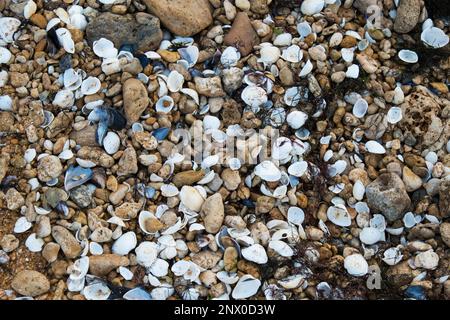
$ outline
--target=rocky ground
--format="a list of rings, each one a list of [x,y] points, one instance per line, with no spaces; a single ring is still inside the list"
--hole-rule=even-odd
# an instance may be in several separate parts
[[[450,299],[450,105],[449,98],[450,52],[449,39],[450,5],[444,1],[400,0],[78,0],[0,0],[0,299],[154,299],[284,299]],[[228,140],[236,139],[237,154],[227,154]],[[184,145],[183,133],[193,136]]]

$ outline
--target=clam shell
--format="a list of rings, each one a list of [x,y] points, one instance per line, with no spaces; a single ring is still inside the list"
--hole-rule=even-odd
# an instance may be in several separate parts
[[[257,279],[252,276],[247,274],[241,277],[238,282],[234,288],[232,292],[232,297],[235,299],[243,299],[248,298],[254,295],[258,292],[259,288],[261,285],[261,281]]]
[[[353,188],[353,195],[355,199],[360,201],[361,200],[363,199],[365,192],[365,187],[363,183],[359,180],[358,180],[354,183]]]
[[[105,73],[105,75],[110,75],[121,71],[120,62],[117,58],[113,57],[111,58],[105,58],[102,63],[101,68],[103,73]]]
[[[193,67],[197,62],[199,55],[199,51],[198,47],[192,45],[185,48],[182,48],[178,49],[178,52],[182,58],[183,59],[188,62],[188,66],[191,67]]]
[[[292,45],[287,48],[283,50],[283,52],[281,56],[281,58],[289,62],[296,63],[301,61],[303,57],[303,52],[298,45]]]
[[[64,71],[63,79],[64,87],[69,90],[73,91],[78,89],[81,85],[83,81],[81,72],[78,72],[71,68],[68,69]]]
[[[267,93],[266,92],[263,88],[256,86],[251,85],[253,86],[248,86],[242,91],[241,96],[242,100],[248,105],[254,108],[257,108],[267,103],[268,99]]]
[[[264,247],[259,244],[253,244],[252,246],[245,248],[241,250],[242,255],[246,260],[254,262],[258,264],[263,264],[267,263],[268,259],[267,254],[264,248]]]
[[[344,267],[350,275],[356,276],[358,277],[366,275],[368,272],[368,264],[367,262],[361,254],[354,254],[347,256],[344,260]]]
[[[87,286],[83,289],[82,293],[87,300],[107,300],[110,295],[111,295],[111,291],[107,285],[102,282],[98,282]]]
[[[273,159],[277,160],[281,160],[285,159],[290,156],[289,155],[292,149],[292,144],[291,140],[285,137],[279,137],[274,143],[272,147],[272,150],[271,154]]]
[[[240,53],[235,47],[229,46],[231,47],[228,47],[223,51],[221,56],[220,59],[221,64],[226,68],[229,68],[235,66],[241,57]]]
[[[179,191],[177,187],[173,185],[169,184],[163,184],[160,189],[161,191],[162,196],[167,197],[171,197],[175,196],[179,194]]]
[[[93,177],[93,173],[92,169],[88,168],[84,168],[79,166],[75,167],[76,166],[71,166],[67,169],[66,173],[64,183],[65,190],[68,191],[74,188],[83,184],[88,181]]]
[[[199,97],[198,93],[194,90],[189,88],[183,88],[179,91],[182,93],[188,96],[193,99],[196,103],[198,106],[199,104]]]
[[[85,30],[87,26],[88,23],[85,16],[83,14],[77,13],[70,16],[70,25],[76,29],[83,30]]]
[[[60,90],[55,96],[52,104],[61,108],[69,108],[73,106],[75,101],[74,93],[70,90],[63,89],[65,90]]]
[[[8,63],[11,59],[12,58],[12,54],[8,49],[4,47],[0,47],[0,64],[8,64]]]
[[[312,31],[311,27],[309,23],[305,21],[306,22],[302,22],[298,24],[297,25],[297,30],[299,34],[301,39],[303,39],[308,36],[308,35],[312,33]]]
[[[126,255],[137,246],[137,240],[136,235],[133,231],[129,231],[123,235],[115,241],[112,247],[112,252],[115,254],[122,255],[122,256]]]
[[[386,152],[386,150],[381,144],[374,140],[369,140],[371,141],[366,142],[365,146],[366,150],[370,153],[377,154],[385,154]]]
[[[302,2],[300,9],[303,14],[308,15],[314,15],[318,13],[323,9],[325,5],[325,1],[323,0],[306,0]]]
[[[419,59],[417,53],[413,52],[415,51],[407,50],[403,49],[398,52],[398,55],[401,60],[407,63],[411,63],[412,64],[417,63]]]
[[[365,227],[367,228],[363,228],[359,235],[361,242],[368,245],[372,245],[376,243],[382,239],[382,234],[379,229],[371,227]]]
[[[351,63],[353,61],[354,57],[354,49],[350,48],[344,48],[341,50],[341,54],[344,61],[347,62]]]
[[[289,222],[296,225],[300,225],[303,223],[305,216],[304,212],[301,208],[297,207],[290,207],[288,210],[287,218],[288,222]]]
[[[346,72],[346,77],[348,78],[357,79],[359,76],[359,70],[360,70],[358,65],[352,64],[353,65],[349,66]]]
[[[280,180],[281,176],[281,172],[276,165],[272,162],[268,160],[266,160],[257,165],[254,170],[254,173],[262,179],[269,182],[278,181]]]
[[[174,102],[173,98],[167,95],[162,97],[157,101],[155,108],[156,112],[170,113],[174,106]]]
[[[205,131],[207,131],[213,129],[219,129],[221,122],[218,118],[214,116],[206,115],[203,120],[203,127]]]
[[[445,34],[446,33],[442,30],[438,28],[434,27],[432,27],[425,29],[421,34],[421,40],[427,45],[433,48],[441,48],[446,46],[449,42],[449,36]]]
[[[89,245],[89,250],[92,255],[99,255],[103,254],[103,248],[99,243],[95,242],[90,242]]]
[[[368,108],[368,104],[366,100],[361,98],[357,100],[353,107],[353,111],[352,109],[353,115],[354,115],[358,118],[362,118],[366,115]]]
[[[301,177],[307,172],[308,168],[308,163],[305,161],[299,161],[292,163],[288,168],[288,173],[293,176],[297,177]]]
[[[201,194],[197,188],[189,186],[183,186],[181,190],[179,195],[181,203],[190,210],[191,210],[195,212],[199,212],[204,201],[205,201],[206,197],[205,197]]]
[[[343,227],[347,227],[351,225],[351,218],[345,206],[341,204],[339,204],[334,206],[330,206],[327,211],[327,216],[330,221],[336,225]]]
[[[289,33],[284,33],[277,35],[273,42],[273,45],[278,46],[284,47],[285,46],[289,46],[291,43],[292,39],[292,35]]]
[[[111,131],[107,133],[102,142],[104,148],[107,153],[111,155],[115,154],[118,150],[119,150],[121,141],[120,142],[120,137],[115,133]]]
[[[180,91],[183,86],[184,82],[184,77],[178,71],[174,70],[172,71],[171,71],[167,79],[167,88],[172,92],[176,92]]]
[[[268,45],[264,45],[260,50],[260,59],[257,60],[267,65],[271,65],[275,63],[279,58],[281,54],[280,49],[270,44]]]
[[[16,220],[14,228],[14,233],[21,233],[25,232],[31,228],[32,226],[32,224],[25,218],[27,217],[21,217]]]
[[[417,223],[417,222],[413,213],[411,212],[407,212],[404,216],[402,220],[403,220],[404,225],[406,228],[410,228],[414,227]]]
[[[13,37],[16,32],[21,24],[21,22],[19,19],[8,17],[1,17],[0,20],[0,44],[2,40],[3,41],[7,43],[12,43],[15,39]]]
[[[391,266],[398,264],[401,260],[402,260],[403,256],[401,252],[398,248],[393,247],[388,249],[384,252],[382,260],[387,264]]]
[[[157,257],[158,252],[157,249],[157,244],[153,242],[145,241],[140,243],[138,247],[135,250],[137,263],[145,267],[150,267],[155,261]]]
[[[139,287],[137,287],[129,291],[123,295],[123,299],[128,300],[152,300],[152,296],[146,291],[143,289]],[[104,1],[106,0],[101,0]]]
[[[41,238],[37,238],[36,235],[36,233],[33,233],[26,239],[25,244],[25,245],[29,251],[34,252],[38,252],[42,251],[42,248],[45,243]]]
[[[56,30],[56,35],[57,33],[58,40],[61,45],[67,53],[74,53],[75,51],[75,45],[71,34],[69,30],[65,28],[60,28]]]
[[[100,80],[96,77],[94,77],[90,76],[83,81],[81,85],[81,93],[84,95],[91,95],[96,93],[100,90],[101,86],[101,84]]]
[[[99,57],[104,58],[116,58],[118,54],[118,50],[114,47],[114,43],[111,41],[105,38],[100,38],[100,39],[93,42],[93,50],[95,54]]]
[[[298,129],[302,127],[306,122],[307,118],[308,120],[308,115],[302,111],[294,110],[288,114],[286,120],[290,127],[294,129]],[[285,94],[285,98],[286,100],[286,96]]]
[[[286,243],[282,241],[278,240],[273,240],[269,242],[268,247],[276,252],[281,256],[286,257],[290,257],[294,255],[294,250]]]
[[[7,95],[2,95],[4,96],[0,96],[0,110],[3,111],[11,111],[12,109],[13,102],[11,98]]]
[[[391,107],[388,112],[386,117],[389,124],[395,124],[401,121],[403,117],[402,109],[399,107]]]
[[[218,279],[222,282],[226,284],[234,284],[239,281],[239,276],[235,273],[229,273],[225,271],[219,271],[216,275]]]

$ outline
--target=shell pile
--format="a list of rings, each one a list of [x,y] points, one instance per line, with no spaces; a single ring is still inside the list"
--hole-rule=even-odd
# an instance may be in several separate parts
[[[0,295],[1,299],[174,300],[215,300],[384,299],[388,291],[402,299],[450,299],[450,170],[449,17],[432,16],[421,1],[305,0],[293,7],[294,1],[247,0],[99,1],[24,1],[0,1]],[[384,287],[371,292],[370,284],[374,275]],[[370,16],[368,6],[378,3],[380,16]]]

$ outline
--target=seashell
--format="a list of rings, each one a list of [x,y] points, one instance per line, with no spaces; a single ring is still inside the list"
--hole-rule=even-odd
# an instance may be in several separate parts
[[[116,58],[118,54],[118,50],[114,47],[114,43],[111,41],[105,38],[100,38],[100,39],[93,42],[93,47],[92,47],[94,52],[98,57],[105,58]]]
[[[292,275],[287,277],[280,280],[278,280],[278,284],[280,284],[283,288],[288,290],[298,288],[301,284],[305,282],[305,277],[302,275],[298,274],[296,275]]]
[[[281,256],[286,257],[290,257],[294,255],[294,250],[286,243],[282,241],[278,240],[273,240],[269,242],[268,247],[276,252]]]
[[[229,68],[235,66],[241,57],[240,53],[235,47],[229,46],[222,53],[221,58],[220,56],[220,61],[224,68]]]
[[[245,248],[241,250],[242,255],[246,260],[254,262],[258,264],[263,264],[267,263],[268,259],[267,254],[263,246],[259,244],[253,244],[252,246]]]
[[[101,282],[98,282],[87,286],[83,289],[82,293],[86,299],[87,300],[107,300],[108,298],[111,294],[111,290],[105,283]]]
[[[146,291],[143,289],[139,287],[137,287],[135,288],[130,290],[126,293],[123,295],[123,299],[128,300],[152,300],[152,296]],[[104,1],[106,0],[101,0]]]
[[[441,48],[446,46],[449,42],[449,36],[445,34],[446,33],[442,30],[433,26],[422,31],[421,36],[421,40],[427,45],[433,48]]]
[[[404,229],[405,228],[401,227],[399,228],[386,228],[386,232],[392,235],[396,235],[397,236],[402,234]]]
[[[40,215],[46,215],[50,213],[52,211],[49,209],[45,209],[41,207],[37,207],[39,206],[34,205],[35,212]]]
[[[126,255],[137,246],[137,240],[136,235],[133,231],[129,231],[123,235],[115,241],[112,247],[112,252],[115,254],[122,255]]]
[[[302,2],[300,9],[303,14],[308,15],[314,15],[318,13],[323,9],[325,5],[325,1],[323,0],[306,0]]]
[[[308,163],[305,161],[298,161],[296,162],[295,162],[288,167],[288,173],[293,176],[297,177],[301,177],[307,172],[308,168]]]
[[[349,66],[346,72],[346,77],[348,78],[357,79],[359,76],[359,72],[360,70],[358,65],[352,64],[353,65]]]
[[[213,155],[209,156],[204,159],[203,160],[201,164],[201,168],[204,169],[209,168],[215,165],[219,162],[219,156],[217,155]]]
[[[31,163],[35,158],[37,154],[36,150],[33,148],[29,149],[27,149],[24,153],[24,158],[27,163]]]
[[[113,57],[111,58],[105,58],[102,63],[101,68],[103,73],[105,73],[105,75],[110,75],[121,71],[120,62],[118,58]]]
[[[363,183],[359,180],[358,180],[354,183],[353,188],[353,197],[357,200],[359,201],[363,199],[365,192],[365,187]]]
[[[238,282],[234,288],[232,292],[232,297],[235,299],[243,299],[248,298],[256,294],[258,291],[261,284],[260,280],[259,280],[248,274],[241,277]]]
[[[363,40],[359,41],[357,46],[358,48],[358,50],[362,51],[366,50],[369,46],[370,44],[369,40],[365,39],[361,39]]]
[[[400,107],[391,107],[388,112],[386,117],[389,124],[395,124],[401,121],[403,117],[402,110]]]
[[[61,23],[61,19],[57,18],[53,18],[49,20],[47,24],[46,29],[47,32],[57,26]]]
[[[215,176],[215,172],[213,171],[211,171],[208,173],[199,181],[196,183],[201,185],[203,184],[207,184],[214,180]]]
[[[153,242],[146,241],[142,242],[141,242],[139,246],[135,249],[137,263],[145,267],[150,267],[155,261],[157,257],[158,252],[157,249],[157,244]]]
[[[438,159],[438,155],[433,151],[431,151],[427,153],[425,157],[425,160],[433,164],[433,165],[437,163]]]
[[[350,275],[356,276],[358,277],[366,275],[368,272],[368,264],[367,262],[361,254],[354,254],[347,256],[344,260],[344,267]]]
[[[104,148],[107,153],[111,155],[115,154],[119,149],[120,147],[120,137],[115,133],[111,131],[107,133],[102,142]]]
[[[204,201],[205,201],[206,197],[205,197],[200,193],[198,188],[193,187],[189,186],[183,186],[181,190],[179,195],[181,203],[187,208],[195,212],[199,212]]]
[[[78,89],[81,85],[83,80],[82,81],[82,76],[80,72],[78,72],[71,68],[68,69],[64,71],[63,79],[64,87],[69,90],[73,91]]]
[[[370,245],[374,244],[382,239],[382,234],[379,229],[371,227],[366,227],[364,228],[363,228],[359,235],[360,240],[365,244]]]
[[[279,181],[281,177],[281,172],[274,163],[268,160],[266,160],[257,165],[254,170],[254,173],[258,176],[265,181],[271,182],[275,181]]]
[[[5,96],[0,96],[0,110],[3,111],[11,111],[12,109],[12,105],[13,103],[11,97],[7,96],[9,95],[3,95]]]
[[[308,36],[308,35],[312,33],[312,30],[310,24],[307,22],[305,21],[298,24],[297,25],[297,30],[299,34],[301,39],[303,39]]]
[[[87,26],[88,23],[85,16],[83,14],[77,13],[70,16],[70,23],[69,23],[73,28],[81,30],[85,30]]]
[[[411,212],[407,212],[404,216],[402,220],[403,220],[404,225],[406,228],[410,228],[414,227],[417,223],[417,222],[413,213]]]
[[[292,223],[296,225],[300,225],[303,223],[305,216],[304,212],[301,208],[297,207],[290,207],[288,210],[288,214],[287,218],[288,222]]]
[[[174,70],[172,71],[171,71],[167,79],[167,86],[168,90],[172,92],[176,92],[180,91],[183,86],[184,82],[184,78],[178,71]]]
[[[398,264],[401,260],[402,260],[403,256],[399,249],[394,247],[388,249],[384,252],[382,260],[387,264],[391,266]]]
[[[299,74],[300,77],[304,77],[311,73],[311,72],[313,69],[313,65],[310,60],[308,60],[303,67]]]
[[[7,17],[1,17],[0,20],[0,43],[2,43],[1,41],[8,43],[11,43],[15,41],[14,35],[18,29],[21,24],[20,20],[15,18]]]
[[[335,32],[331,37],[329,41],[329,47],[336,47],[340,45],[343,39],[343,37],[342,33],[338,32]],[[341,54],[343,53],[341,49]]]
[[[347,62],[351,63],[353,61],[354,57],[354,48],[344,48],[342,49],[341,50],[341,54],[344,61]]]
[[[222,282],[226,284],[234,284],[239,281],[239,276],[235,273],[229,273],[225,271],[219,271],[216,275],[218,279]]]
[[[294,129],[298,129],[302,127],[306,122],[307,118],[308,120],[308,115],[302,111],[294,110],[288,114],[286,120],[290,127]],[[286,99],[286,94],[285,97]]]
[[[65,90],[58,91],[58,92],[55,96],[52,104],[61,108],[69,108],[73,106],[75,101],[74,95],[72,91],[64,89]]]
[[[78,165],[84,168],[92,168],[96,166],[96,163],[90,160],[80,159],[82,158],[77,158],[75,159]]]
[[[296,63],[300,62],[302,60],[303,56],[303,52],[298,45],[292,45],[287,48],[283,50],[283,52],[281,56],[281,58],[289,62]]]
[[[346,31],[345,35],[348,36],[352,37],[358,40],[362,40],[362,38],[359,34],[358,32],[351,30],[347,30],[349,31]]]
[[[214,116],[206,115],[203,120],[203,127],[205,131],[207,131],[213,129],[219,129],[221,122],[218,118]]]
[[[378,154],[382,154],[386,153],[386,151],[384,147],[381,144],[374,140],[369,140],[371,141],[366,142],[365,146],[366,150],[370,153]]]
[[[347,166],[347,162],[343,160],[339,160],[329,167],[329,174],[332,178],[333,177],[340,174],[344,172]]]
[[[288,158],[290,153],[292,150],[292,144],[290,139],[285,137],[280,137],[275,141],[272,147],[272,151],[271,154],[273,159],[278,160],[282,160]]]
[[[280,49],[270,44],[269,45],[265,45],[261,44],[260,55],[260,59],[259,57],[258,61],[261,62],[266,65],[271,65],[275,63],[279,58],[281,54]]]
[[[81,85],[81,93],[84,95],[91,95],[96,93],[100,90],[101,86],[101,84],[100,80],[96,77],[94,77],[90,76],[83,81]]]
[[[198,94],[195,90],[188,88],[183,88],[179,91],[182,93],[188,96],[193,99],[196,103],[198,106],[199,104],[199,98]]]
[[[75,45],[71,34],[69,30],[65,28],[60,28],[56,30],[56,34],[59,42],[60,44],[64,49],[67,53],[74,53],[75,51]]]
[[[21,233],[25,232],[31,228],[32,226],[32,224],[25,218],[27,217],[21,217],[16,220],[14,228],[14,233]]]
[[[286,90],[284,97],[284,103],[289,106],[295,106],[299,103],[302,98],[302,93],[301,88],[297,87],[291,87]],[[299,128],[295,128],[293,129],[297,129]]]
[[[160,187],[161,193],[164,197],[171,197],[175,196],[179,194],[179,191],[177,187],[173,185],[169,184],[164,184]]]
[[[165,139],[168,135],[170,131],[170,128],[169,128],[163,127],[165,128],[159,128],[153,131],[152,130],[152,135],[159,141],[161,141]]]
[[[407,63],[411,63],[412,64],[417,63],[419,58],[418,57],[417,53],[413,52],[415,51],[407,50],[403,49],[398,52],[398,55],[401,60]]]
[[[12,57],[12,53],[6,48],[4,47],[0,47],[0,64],[8,64]]]
[[[188,62],[189,67],[193,67],[197,62],[199,55],[199,51],[198,47],[190,45],[190,46],[183,48],[178,49],[178,52],[182,58],[183,59]]]
[[[292,35],[289,33],[284,33],[277,35],[273,42],[273,45],[278,46],[284,47],[285,46],[289,46],[291,43],[292,39]]]
[[[241,96],[242,99],[245,103],[253,108],[258,108],[263,105],[267,103],[268,99],[267,93],[266,92],[263,88],[256,86],[250,85],[252,86],[248,86],[242,91]]]
[[[70,24],[70,18],[69,13],[61,7],[56,9],[55,8],[54,12],[59,19],[66,24]]]
[[[341,204],[339,204],[334,206],[330,206],[327,211],[327,216],[330,221],[336,225],[343,227],[347,227],[351,225],[351,218],[345,206]]]
[[[99,243],[95,242],[90,242],[89,245],[89,252],[93,255],[102,255],[104,251],[103,252],[103,248]]]
[[[66,173],[64,183],[65,190],[68,191],[74,188],[83,184],[88,181],[93,177],[93,173],[92,169],[88,168],[84,168],[79,166],[75,167],[76,166],[71,166],[67,169]]]
[[[151,265],[150,270],[150,271],[154,276],[159,277],[163,277],[167,275],[168,273],[169,263],[166,261],[162,259],[156,259],[156,261]]]
[[[368,108],[368,104],[366,100],[361,98],[357,100],[353,107],[353,111],[352,109],[353,115],[354,115],[358,118],[363,118],[367,112]]]
[[[36,233],[32,233],[26,240],[25,242],[25,246],[27,247],[29,251],[34,252],[38,252],[42,251],[42,248],[45,243],[41,238],[37,238],[36,235]]]
[[[155,108],[156,112],[170,113],[174,106],[174,101],[172,97],[166,95],[166,96],[161,97],[157,102]]]

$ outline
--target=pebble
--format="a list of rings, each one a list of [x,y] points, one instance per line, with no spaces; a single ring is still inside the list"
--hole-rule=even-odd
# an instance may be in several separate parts
[[[39,179],[43,182],[47,182],[55,178],[57,178],[62,174],[63,170],[63,168],[61,162],[59,158],[53,155],[47,155],[49,156],[45,156],[40,159],[37,168],[37,174]]]
[[[222,198],[220,194],[216,193],[205,200],[201,208],[201,213],[203,217],[204,222],[206,231],[214,234],[218,232],[223,223],[224,217],[224,207]]]
[[[35,297],[44,294],[50,290],[50,283],[46,276],[39,272],[32,270],[23,270],[16,274],[12,281],[11,286],[15,291],[24,296],[28,296]]]
[[[71,232],[65,228],[60,226],[52,226],[52,236],[55,241],[59,244],[64,254],[68,259],[72,259],[77,257],[81,252],[81,246]]]
[[[240,52],[242,57],[246,56],[252,52],[255,45],[259,44],[260,40],[252,25],[247,13],[243,12],[238,12],[234,20],[231,28],[224,38],[224,44],[228,46],[237,46],[237,48]]]
[[[122,266],[128,266],[130,262],[127,257],[114,254],[101,254],[103,255],[90,256],[89,263],[89,273],[100,277],[105,276],[113,270]]]
[[[394,24],[394,30],[399,33],[407,33],[411,31],[415,27],[419,21],[421,10],[421,0],[401,0],[399,6],[397,9],[397,15]]]
[[[126,80],[123,86],[124,112],[126,118],[128,123],[132,123],[137,122],[142,114],[148,106],[150,102],[148,97],[146,88],[142,82],[136,79],[131,78]]]
[[[208,78],[195,77],[194,80],[196,89],[198,93],[207,97],[223,97],[225,94],[222,87],[221,78],[217,76]]]

